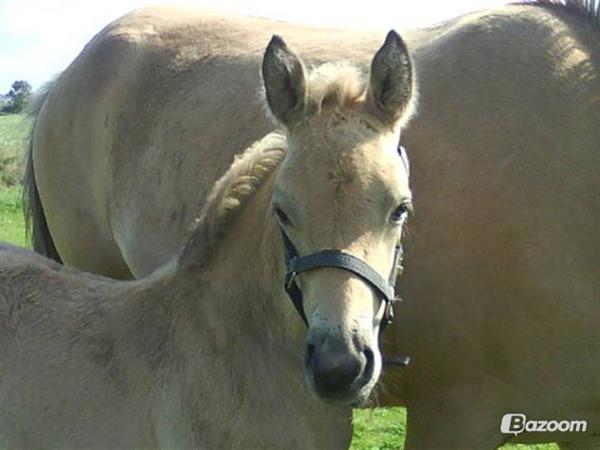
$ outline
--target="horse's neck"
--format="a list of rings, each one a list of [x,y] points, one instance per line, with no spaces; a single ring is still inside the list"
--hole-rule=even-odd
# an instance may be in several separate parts
[[[277,332],[286,318],[287,302],[283,288],[284,267],[282,241],[275,221],[269,211],[271,182],[267,182],[248,202],[222,238],[219,245],[206,269],[204,300],[205,313],[213,315],[216,310],[223,314],[219,319],[213,319],[213,325],[218,320],[227,328],[229,333],[240,333],[247,337],[253,335],[267,338],[268,334]],[[231,330],[230,323],[243,326],[237,330]]]
[[[174,296],[179,312],[178,323],[175,329],[177,344],[185,356],[190,371],[198,371],[209,378],[203,385],[211,385],[217,379],[221,389],[228,384],[226,378],[236,375],[235,384],[262,386],[276,394],[279,380],[293,374],[302,382],[302,364],[304,325],[296,315],[283,288],[284,263],[282,242],[278,227],[270,211],[270,201],[273,176],[269,176],[228,227],[207,263],[195,269],[189,267],[179,268],[164,276],[158,284],[163,292],[156,297]],[[263,391],[261,398],[268,398]]]
[[[270,210],[270,200],[274,175],[270,175],[241,209],[228,225],[209,256],[209,260],[202,263],[197,269],[192,266],[178,269],[173,282],[190,297],[191,303],[204,315],[213,317],[207,325],[214,326],[220,321],[225,328],[229,322],[247,325],[246,331],[251,331],[256,328],[266,331],[277,328],[278,322],[284,320],[288,304],[284,302],[283,278],[285,273],[283,257],[283,244],[278,226]],[[203,242],[198,242],[198,259],[203,259]],[[215,318],[216,313],[224,315]]]

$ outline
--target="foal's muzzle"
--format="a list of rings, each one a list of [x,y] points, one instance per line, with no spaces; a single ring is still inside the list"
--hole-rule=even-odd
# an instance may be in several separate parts
[[[305,362],[305,368],[309,384],[321,399],[343,403],[355,403],[362,389],[372,380],[375,368],[375,357],[371,349],[359,343],[356,338],[349,342],[339,335],[325,334],[325,336],[309,336]]]

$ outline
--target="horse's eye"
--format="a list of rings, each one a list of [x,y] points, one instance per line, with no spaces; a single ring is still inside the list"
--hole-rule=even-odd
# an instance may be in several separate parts
[[[400,204],[392,214],[390,220],[390,221],[394,223],[398,223],[404,220],[409,212],[411,211],[411,207],[410,203],[406,202],[401,204]]]
[[[282,225],[290,225],[291,223],[290,219],[289,218],[279,207],[274,207],[274,212],[277,217],[279,221]]]

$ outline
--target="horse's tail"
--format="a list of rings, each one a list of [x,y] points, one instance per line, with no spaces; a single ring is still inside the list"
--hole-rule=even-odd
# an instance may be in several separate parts
[[[31,241],[32,246],[35,251],[58,262],[62,263],[61,258],[57,251],[48,227],[45,214],[38,191],[33,161],[33,139],[36,127],[37,117],[54,83],[51,81],[38,91],[28,106],[28,113],[33,119],[28,139],[28,145],[25,164],[25,172],[23,182],[23,210],[25,218],[26,232]]]

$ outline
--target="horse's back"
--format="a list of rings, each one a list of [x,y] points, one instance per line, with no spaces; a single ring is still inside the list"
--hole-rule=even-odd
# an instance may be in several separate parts
[[[110,314],[109,298],[118,298],[111,286],[117,285],[114,281],[66,267],[26,249],[0,243],[0,447],[15,449],[72,448],[153,448],[152,431],[144,428],[145,418],[138,413],[141,403],[132,401],[138,395],[123,362],[118,333],[113,333],[111,326],[120,327],[106,319]]]
[[[260,19],[218,15],[193,8],[151,8],[134,12],[110,24],[95,37],[56,82],[40,114],[35,131],[34,160],[39,191],[51,233],[63,261],[87,270],[117,277],[140,276],[148,273],[168,260],[186,237],[210,188],[232,162],[234,156],[273,128],[262,111],[258,90],[260,85],[259,68],[261,54],[271,35],[276,32],[286,34],[286,39],[301,50],[308,48],[321,60],[348,57],[350,48],[366,60],[382,36],[312,29]],[[319,52],[314,47],[329,40],[336,41]],[[148,235],[153,235],[153,243],[148,246]]]

